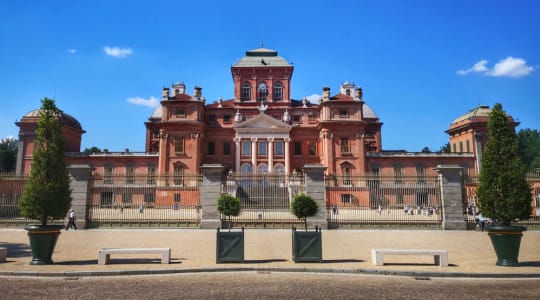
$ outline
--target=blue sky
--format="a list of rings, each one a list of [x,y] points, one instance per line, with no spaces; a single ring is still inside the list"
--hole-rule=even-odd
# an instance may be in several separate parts
[[[492,106],[497,101],[521,123],[520,128],[540,129],[540,1],[531,0],[447,1],[391,0],[371,1],[259,1],[100,1],[30,1],[0,0],[0,7],[0,138],[18,135],[14,122],[30,111],[39,107],[42,97],[55,98],[59,108],[78,119],[87,133],[83,135],[82,148],[95,146],[117,152],[129,147],[132,151],[144,151],[145,135],[144,123],[151,114],[164,86],[182,80],[191,94],[195,85],[201,86],[208,104],[220,97],[232,99],[233,89],[230,67],[250,49],[259,48],[262,40],[266,48],[274,49],[295,67],[291,85],[293,100],[320,94],[323,86],[330,86],[334,95],[342,82],[349,81],[362,86],[365,100],[384,124],[382,128],[383,149],[419,151],[426,145],[435,151],[449,141],[445,131],[453,120],[479,104]]]

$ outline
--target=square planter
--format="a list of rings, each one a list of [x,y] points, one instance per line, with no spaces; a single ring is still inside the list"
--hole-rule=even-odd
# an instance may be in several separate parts
[[[216,263],[244,263],[244,230],[240,231],[221,231],[218,229],[216,236]]]
[[[294,263],[303,262],[322,262],[322,235],[320,229],[316,228],[316,231],[296,231],[296,229],[293,229],[292,240],[292,253]]]

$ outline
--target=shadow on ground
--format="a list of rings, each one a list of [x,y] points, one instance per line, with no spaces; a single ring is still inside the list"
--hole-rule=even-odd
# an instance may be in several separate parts
[[[31,256],[31,250],[28,244],[16,244],[4,243],[0,242],[0,247],[6,247],[8,252],[7,255],[9,257],[27,257]]]

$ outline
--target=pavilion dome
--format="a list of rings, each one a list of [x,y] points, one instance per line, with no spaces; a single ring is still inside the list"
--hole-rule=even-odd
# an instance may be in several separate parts
[[[79,121],[74,117],[62,111],[60,111],[61,118],[63,123],[71,126],[72,127],[77,128],[82,130],[82,127]],[[36,109],[29,112],[23,116],[23,119],[30,118],[35,118],[39,119],[41,109]]]

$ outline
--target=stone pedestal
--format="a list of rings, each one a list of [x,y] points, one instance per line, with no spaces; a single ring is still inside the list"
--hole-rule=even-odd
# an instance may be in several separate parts
[[[87,227],[86,221],[88,216],[87,215],[87,204],[89,192],[89,182],[91,178],[91,169],[90,165],[86,164],[73,164],[67,166],[69,172],[70,178],[70,187],[72,191],[71,195],[72,197],[72,207],[76,214],[76,222],[78,229],[86,229]]]
[[[224,170],[224,166],[220,164],[205,164],[200,168],[203,176],[203,181],[201,189],[201,201],[202,211],[200,225],[200,229],[216,229],[221,227],[220,213],[217,209],[217,199],[221,196],[222,180]]]
[[[317,164],[304,165],[303,171],[305,175],[305,191],[307,195],[312,197],[318,205],[319,209],[318,213],[315,216],[307,218],[308,227],[310,228],[317,227],[325,229],[329,228],[328,227],[328,223],[326,215],[325,186],[324,185],[324,171],[327,169],[324,165]]]
[[[442,225],[444,230],[466,230],[466,223],[464,219],[463,194],[463,181],[462,172],[463,168],[457,165],[438,165],[435,169],[439,175],[441,191],[443,221]]]

